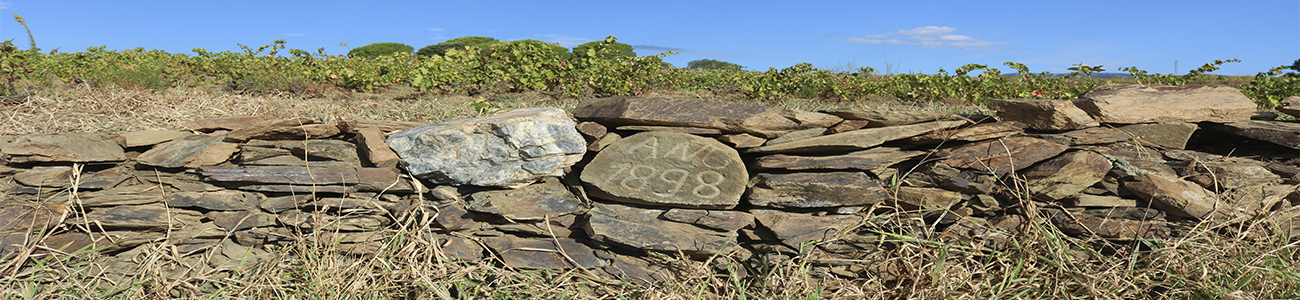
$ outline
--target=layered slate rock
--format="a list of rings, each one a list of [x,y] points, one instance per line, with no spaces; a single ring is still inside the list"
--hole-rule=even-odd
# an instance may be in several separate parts
[[[849,120],[858,120],[869,121],[865,127],[882,127],[897,126],[940,121],[946,121],[965,120],[961,116],[950,112],[934,111],[902,111],[878,109],[853,109],[849,110],[835,110],[825,111],[825,113],[833,115]]]
[[[730,132],[743,132],[766,138],[774,138],[791,131],[816,127],[828,127],[840,122],[840,118],[823,114],[789,111],[749,104],[683,99],[636,97],[612,97],[581,102],[573,111],[574,115],[581,120],[589,120],[607,124],[630,125],[654,125],[709,128]]]
[[[1133,179],[1123,182],[1123,187],[1151,203],[1152,206],[1174,215],[1198,219],[1208,219],[1216,209],[1227,209],[1216,198],[1215,194],[1194,183],[1182,179],[1165,177],[1151,173],[1136,174]]]
[[[980,124],[958,129],[937,131],[921,136],[913,137],[908,140],[913,143],[930,144],[951,141],[961,141],[972,142],[1005,137],[1019,134],[1024,132],[1024,125],[1016,122],[1005,122],[1000,122]]]
[[[914,187],[899,187],[895,192],[894,199],[896,203],[905,208],[910,209],[932,210],[937,209],[946,209],[951,208],[958,202],[962,200],[962,194],[960,193],[936,188]]]
[[[201,161],[199,154],[211,147],[221,144],[227,135],[223,133],[216,134],[192,135],[159,145],[140,155],[136,160],[141,164],[165,168],[197,167],[203,163],[193,163],[197,160]],[[219,159],[223,162],[230,157],[228,153],[225,157]]]
[[[1055,201],[1061,200],[1076,194],[1101,181],[1112,168],[1112,164],[1104,157],[1099,154],[1089,151],[1073,151],[1056,157],[1043,162],[1027,170],[1024,174],[1029,190],[1038,196]]]
[[[1100,124],[1072,102],[1067,100],[1033,99],[990,99],[987,104],[989,108],[996,110],[1004,121],[1012,121],[1021,122],[1036,130],[1073,130],[1100,126]]]
[[[584,228],[589,236],[594,240],[609,244],[644,250],[671,253],[682,253],[695,257],[708,256],[737,250],[736,232],[724,232],[698,227],[694,225],[665,220],[658,217],[666,212],[658,209],[647,209],[615,204],[605,204],[597,203],[589,213],[589,219]]]
[[[358,146],[358,154],[366,159],[370,167],[389,168],[396,168],[401,159],[385,142],[385,136],[381,130],[377,128],[366,127],[368,128],[361,128],[356,131],[356,138]]]
[[[988,171],[998,174],[1004,174],[1028,167],[1040,161],[1053,157],[1066,150],[1067,146],[1040,139],[1028,137],[1009,137],[1004,139],[991,140],[969,144],[958,147],[941,150],[938,155],[947,158],[943,161],[952,167]]]
[[[1131,135],[1134,141],[1141,145],[1148,146],[1159,147],[1165,149],[1184,149],[1188,141],[1194,132],[1199,128],[1196,124],[1188,123],[1156,123],[1152,124],[1136,124],[1116,128]]]
[[[1235,189],[1243,187],[1280,181],[1280,176],[1265,168],[1263,164],[1254,160],[1239,158],[1221,157],[1216,159],[1196,160],[1186,160],[1176,167],[1179,175],[1208,189],[1222,190],[1227,189]]]
[[[941,121],[935,122],[898,126],[857,130],[822,136],[780,144],[760,147],[748,150],[748,152],[759,153],[797,153],[820,152],[847,151],[864,149],[874,147],[889,141],[904,139],[936,131],[960,126],[967,123],[966,121]]]
[[[752,167],[759,169],[815,170],[833,170],[854,169],[867,171],[889,166],[915,157],[924,154],[924,151],[906,150],[893,147],[877,147],[866,150],[857,151],[842,155],[812,156],[806,156],[779,154],[768,155],[757,158]]]
[[[401,173],[396,169],[374,168],[318,168],[269,166],[265,167],[238,167],[204,166],[198,170],[207,180],[237,186],[243,190],[278,192],[300,192],[323,191],[342,193],[357,191],[374,191],[409,192],[415,190],[406,179],[401,178]]]
[[[1291,122],[1254,120],[1249,121],[1235,122],[1223,124],[1204,124],[1206,128],[1237,135],[1269,142],[1275,144],[1295,149],[1300,149],[1300,124]]]
[[[623,202],[690,208],[731,208],[738,204],[749,176],[743,162],[736,151],[713,139],[673,132],[642,132],[623,139],[598,153],[585,168],[580,177],[583,183],[591,187],[587,192],[594,197]]]
[[[1116,212],[1112,209],[1096,209],[1072,213],[1057,211],[1048,212],[1048,218],[1059,228],[1067,233],[1080,234],[1095,234],[1100,237],[1110,240],[1119,241],[1146,240],[1170,238],[1171,229],[1165,225],[1163,218],[1128,219],[1121,216],[1126,214]],[[1142,208],[1132,208],[1138,210],[1145,210]]]
[[[512,187],[520,187],[547,176],[563,176],[567,168],[581,159],[586,149],[586,142],[575,128],[576,122],[563,110],[551,108],[517,110],[494,116],[449,121],[405,130],[389,135],[387,143],[402,159],[402,165],[415,176],[439,184]]]
[[[58,225],[61,217],[69,208],[63,203],[31,204],[11,204],[7,203],[0,207],[0,237],[12,235],[24,235],[30,232],[34,234],[42,234]]]
[[[1222,123],[1248,121],[1256,109],[1256,104],[1234,87],[1214,85],[1171,86],[1144,84],[1106,84],[1095,88],[1081,95],[1077,105],[1098,121],[1104,123],[1127,124],[1150,123],[1186,123],[1209,122]]]
[[[751,181],[751,186],[747,199],[751,205],[784,208],[812,208],[866,205],[880,203],[890,197],[884,188],[862,172],[831,172],[827,173],[758,174]]]
[[[320,124],[313,119],[305,118],[294,118],[290,119],[266,120],[232,131],[227,135],[227,139],[232,141],[241,142],[255,139],[264,140],[298,140],[324,138],[336,135],[341,132],[336,125],[326,124]]]
[[[693,209],[687,209],[675,208],[667,211],[661,216],[664,219],[695,225],[725,232],[733,232],[742,228],[751,227],[754,225],[754,217],[750,214],[743,212],[735,211]]]
[[[768,230],[783,244],[794,249],[800,249],[804,243],[827,240],[841,235],[840,231],[863,220],[863,216],[849,215],[833,215],[819,216],[808,214],[787,212],[778,210],[758,209],[750,211],[759,225]]]
[[[1129,134],[1114,128],[1102,127],[1094,127],[1066,132],[1059,134],[1034,134],[1032,136],[1054,142],[1060,144],[1073,146],[1076,145],[1084,145],[1107,144],[1127,141],[1131,139]]]
[[[500,236],[483,239],[483,243],[492,248],[507,266],[523,269],[568,269],[576,267],[587,268],[601,267],[610,263],[597,257],[591,248],[575,240],[566,238],[554,239],[529,239],[510,236]]]
[[[576,196],[569,192],[564,185],[560,183],[558,179],[549,179],[542,182],[517,189],[505,190],[486,191],[473,194],[466,208],[471,211],[497,215],[513,220],[541,220],[548,217],[553,218],[563,215],[583,213],[587,208]]]
[[[143,130],[141,131],[136,131],[123,133],[119,135],[121,138],[121,145],[125,148],[129,148],[154,145],[185,137],[192,135],[190,132],[177,130]]]
[[[110,138],[96,133],[61,133],[57,134],[44,134],[20,136],[11,142],[0,147],[0,153],[9,157],[9,163],[73,162],[77,163],[116,162],[126,160],[125,152],[121,145]]]

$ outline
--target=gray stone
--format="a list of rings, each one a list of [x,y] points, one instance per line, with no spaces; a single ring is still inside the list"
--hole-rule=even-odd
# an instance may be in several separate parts
[[[957,203],[961,201],[963,197],[961,193],[934,188],[914,187],[898,187],[894,199],[898,205],[906,209],[937,210],[954,208]]]
[[[1031,136],[1051,141],[1059,144],[1068,145],[1085,145],[1108,144],[1126,141],[1130,140],[1130,136],[1126,133],[1113,128],[1103,127],[1093,127],[1056,134],[1035,134]]]
[[[60,187],[67,186],[71,183],[73,172],[72,168],[67,166],[37,166],[23,172],[15,174],[12,179],[24,185],[38,187]]]
[[[959,129],[938,131],[908,139],[909,142],[920,144],[930,144],[954,141],[959,141],[972,142],[1005,137],[1023,133],[1024,131],[1023,125],[1018,125],[1014,122],[997,122],[981,124]]]
[[[882,202],[888,199],[889,195],[885,189],[862,172],[833,172],[825,173],[758,174],[751,181],[751,187],[747,197],[749,203],[755,206],[763,206],[783,208],[814,208],[869,205]]]
[[[1208,189],[1217,190],[1233,189],[1260,184],[1280,182],[1281,177],[1264,167],[1262,162],[1244,158],[1222,157],[1217,159],[1197,160],[1185,160],[1175,168],[1180,176],[1189,181],[1194,182]]]
[[[1147,84],[1105,84],[1080,95],[1080,101],[1075,103],[1095,119],[1103,123],[1127,124],[1150,123],[1190,123],[1207,122],[1224,123],[1250,120],[1250,115],[1256,111],[1256,104],[1248,98],[1236,87],[1212,85],[1171,86]]]
[[[1067,100],[1035,99],[990,99],[987,104],[989,108],[998,111],[998,116],[1005,121],[1015,121],[1025,123],[1031,128],[1037,130],[1073,130],[1099,126],[1100,124],[1072,102]]]
[[[119,144],[111,139],[96,133],[60,133],[58,134],[43,134],[20,136],[9,143],[0,148],[0,153],[9,157],[9,163],[71,162],[80,163],[107,162],[117,162],[126,160],[125,152]]]
[[[143,184],[145,185],[133,185],[113,188],[100,191],[85,193],[80,196],[80,205],[88,207],[98,207],[128,205],[136,205],[163,202],[165,194],[173,193],[176,191],[155,185]]]
[[[474,220],[474,215],[459,204],[450,204],[437,207],[437,214],[434,218],[434,222],[443,228],[449,231],[474,230],[480,227],[483,223]]]
[[[172,210],[161,204],[148,204],[144,205],[125,205],[108,208],[95,209],[85,214],[84,218],[71,218],[64,222],[71,225],[89,223],[112,229],[164,229],[170,226],[177,226],[188,223],[171,218],[183,218],[193,220],[188,224],[198,224],[198,219],[202,217],[199,213],[180,209]]]
[[[482,241],[494,250],[501,258],[504,264],[511,267],[523,269],[568,269],[576,267],[591,268],[606,266],[608,262],[595,256],[594,251],[590,248],[573,239],[563,238],[553,239],[549,238],[539,239],[527,239],[506,235],[498,237],[486,238]]]
[[[0,207],[0,237],[12,235],[25,235],[29,233],[36,234],[44,234],[58,225],[63,214],[69,211],[68,207],[62,203],[28,204],[7,203]]]
[[[217,226],[225,230],[230,232],[260,227],[272,226],[277,225],[277,216],[252,210],[245,210],[243,211],[214,211],[206,213],[205,217],[211,220]]]
[[[748,179],[747,171],[737,152],[713,139],[672,132],[642,132],[624,139],[598,153],[585,168],[580,177],[583,183],[591,187],[587,192],[594,197],[631,203],[638,203],[690,208],[731,208],[738,204]]]
[[[567,168],[581,159],[586,151],[586,143],[575,128],[575,121],[563,110],[552,108],[538,109],[522,109],[494,116],[449,121],[405,130],[389,135],[387,143],[402,159],[402,165],[415,176],[439,184],[514,187],[520,187],[547,176],[563,176]]]
[[[636,125],[624,125],[616,128],[616,130],[623,131],[662,131],[683,133],[696,135],[713,136],[720,135],[723,131],[716,129],[708,128],[688,127],[666,126]]]
[[[935,131],[956,127],[968,123],[964,121],[941,121],[936,122],[868,129],[863,129],[822,136],[775,145],[758,147],[746,151],[752,153],[789,153],[812,152],[851,151],[874,147],[889,141],[898,140],[920,135]]]
[[[408,180],[401,178],[401,172],[396,169],[374,168],[316,168],[269,166],[259,167],[235,167],[206,166],[199,168],[198,173],[204,176],[209,181],[221,182],[236,185],[243,185],[241,189],[250,190],[290,192],[291,191],[309,191],[313,188],[320,190],[328,190],[334,188],[341,191],[408,192],[414,191]],[[255,185],[278,185],[281,184],[309,189],[269,189],[243,188]]]
[[[1173,215],[1198,219],[1212,218],[1211,214],[1217,209],[1226,208],[1217,199],[1215,194],[1206,190],[1197,184],[1177,178],[1169,178],[1151,173],[1136,174],[1132,180],[1123,181],[1123,187],[1151,203],[1152,207],[1160,209]]]
[[[178,168],[186,166],[192,159],[192,156],[220,143],[225,139],[226,133],[215,133],[217,134],[196,135],[192,135],[156,146],[135,159],[140,163],[145,165],[166,168]]]
[[[794,249],[802,249],[805,243],[828,240],[834,237],[841,236],[840,231],[859,222],[863,221],[863,217],[854,215],[837,215],[817,216],[809,214],[794,213],[775,210],[758,209],[749,211],[754,216],[760,226],[769,230],[784,244]]]
[[[857,151],[842,155],[814,156],[801,156],[781,154],[768,155],[757,158],[752,166],[756,169],[818,170],[841,170],[845,169],[872,170],[888,166],[925,154],[924,151],[903,150],[899,148],[889,147],[877,147],[866,150]]]
[[[169,130],[142,130],[123,133],[119,135],[123,142],[121,146],[125,148],[129,148],[154,145],[185,137],[192,135],[189,131]]]
[[[363,214],[338,216],[329,214],[321,213],[304,212],[299,210],[289,210],[281,213],[277,216],[277,220],[283,225],[324,232],[345,231],[373,231],[383,228],[392,222],[388,218],[381,216]]]
[[[1078,193],[1102,180],[1111,169],[1112,165],[1107,159],[1099,154],[1089,151],[1073,151],[1045,161],[1027,170],[1024,175],[1027,180],[1027,187],[1034,195],[1053,201],[1059,201]]]
[[[984,141],[941,150],[937,155],[945,158],[943,162],[953,167],[986,171],[1001,175],[1028,167],[1040,161],[1053,157],[1067,149],[1066,146],[1040,139],[1028,137],[1010,137],[1001,139]]]
[[[833,115],[849,120],[865,120],[870,122],[866,127],[888,127],[939,121],[947,121],[964,120],[964,118],[956,114],[950,112],[934,111],[908,111],[876,109],[850,109],[846,110],[837,110],[825,111],[825,113]]]
[[[1141,145],[1148,146],[1157,147],[1165,149],[1184,149],[1192,134],[1199,128],[1196,124],[1186,123],[1157,123],[1153,124],[1136,124],[1116,128],[1131,135],[1133,140]]]
[[[278,149],[285,150],[293,157],[298,158],[299,163],[303,159],[310,161],[336,161],[346,163],[343,167],[361,167],[357,145],[345,141],[335,140],[279,140],[275,141],[259,140],[254,140],[240,145],[241,151],[260,151],[254,148]],[[279,157],[284,155],[276,155]]]
[[[754,226],[754,217],[746,212],[718,210],[686,209],[676,208],[669,210],[662,215],[664,219],[691,224],[725,232],[729,231],[733,232],[742,228]]]
[[[166,204],[171,207],[196,208],[218,211],[243,210],[257,206],[265,196],[255,193],[250,193],[226,190],[228,191],[206,192],[178,192],[166,194]]]
[[[840,121],[837,117],[821,114],[805,112],[798,112],[741,103],[680,99],[639,97],[614,97],[583,101],[572,111],[577,118],[606,124],[627,125],[654,125],[709,128],[730,132],[743,132],[766,138],[774,138],[791,131],[816,127],[828,127]]]
[[[1277,121],[1249,120],[1251,121],[1234,122],[1223,124],[1204,124],[1204,128],[1265,141],[1275,144],[1295,149],[1300,149],[1300,123]]]
[[[675,254],[681,253],[694,257],[705,257],[737,250],[736,231],[724,232],[698,227],[694,225],[665,220],[658,218],[666,211],[654,209],[645,209],[622,205],[596,203],[590,212],[588,221],[583,228],[592,239],[604,243],[637,249]]]
[[[541,220],[549,217],[554,218],[562,215],[581,214],[588,209],[576,196],[569,192],[563,184],[556,178],[550,178],[542,182],[516,189],[487,191],[471,194],[471,200],[466,207],[469,211],[498,215],[511,220]]]

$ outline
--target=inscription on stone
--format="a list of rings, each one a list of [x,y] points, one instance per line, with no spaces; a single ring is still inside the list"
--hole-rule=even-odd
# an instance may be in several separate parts
[[[603,150],[584,169],[580,177],[583,182],[593,188],[592,195],[599,198],[623,202],[693,208],[731,208],[738,204],[748,179],[747,171],[737,152],[716,140],[682,133],[668,132],[643,132],[625,138]]]

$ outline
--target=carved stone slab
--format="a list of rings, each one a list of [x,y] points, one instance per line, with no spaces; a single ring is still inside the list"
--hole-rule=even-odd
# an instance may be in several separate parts
[[[581,175],[581,180],[592,187],[590,193],[599,198],[625,202],[691,208],[731,208],[738,204],[749,177],[744,164],[735,150],[713,139],[675,132],[643,132],[621,140],[600,152],[584,170]]]

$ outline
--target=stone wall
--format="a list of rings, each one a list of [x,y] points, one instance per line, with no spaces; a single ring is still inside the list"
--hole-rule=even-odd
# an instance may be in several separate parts
[[[339,251],[363,257],[377,252],[399,229],[433,239],[450,260],[489,260],[520,269],[594,268],[614,276],[648,283],[672,275],[644,258],[651,252],[740,261],[770,253],[803,253],[823,272],[837,276],[890,278],[890,269],[871,260],[880,248],[862,228],[874,228],[942,242],[997,249],[1030,225],[1052,224],[1074,237],[1124,241],[1172,238],[1180,226],[1203,221],[1245,223],[1265,219],[1287,221],[1281,226],[1260,226],[1251,236],[1288,234],[1297,215],[1300,125],[1255,112],[1255,106],[1233,88],[1106,85],[1075,100],[993,100],[997,118],[941,112],[852,110],[805,112],[734,103],[639,97],[604,98],[582,102],[572,113],[556,109],[522,109],[493,116],[427,125],[384,121],[344,121],[325,125],[305,118],[279,120],[253,116],[194,121],[187,130],[0,136],[0,257],[79,248],[104,254],[97,262],[112,275],[130,275],[143,245],[173,244],[188,263],[167,266],[168,276],[179,277],[285,259],[269,246],[303,242],[336,243]]]

